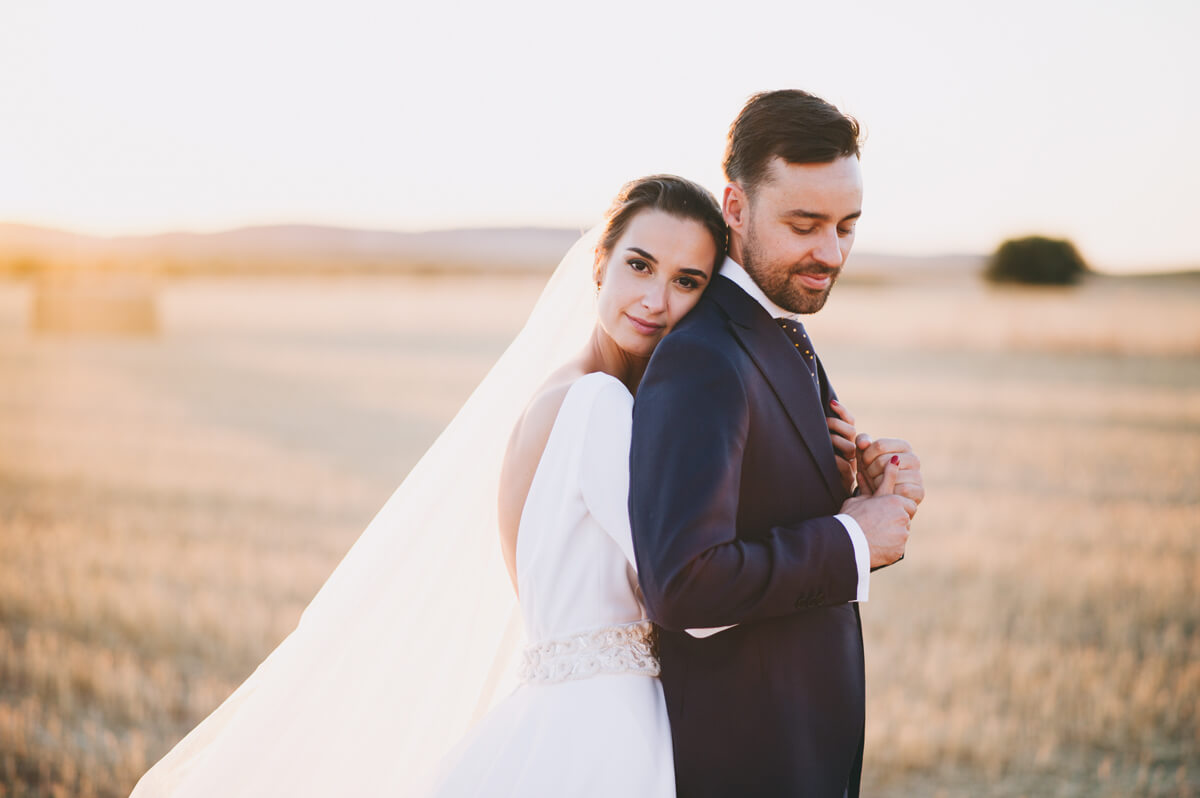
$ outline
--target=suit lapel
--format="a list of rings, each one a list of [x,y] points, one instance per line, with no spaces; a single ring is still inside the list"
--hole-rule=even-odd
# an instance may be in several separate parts
[[[723,308],[732,322],[731,329],[775,393],[791,421],[815,459],[830,495],[839,502],[844,498],[844,491],[836,464],[822,400],[806,367],[795,351],[791,342],[765,310],[754,300],[727,278],[717,277],[706,293]],[[821,368],[820,373],[827,387],[828,383]]]

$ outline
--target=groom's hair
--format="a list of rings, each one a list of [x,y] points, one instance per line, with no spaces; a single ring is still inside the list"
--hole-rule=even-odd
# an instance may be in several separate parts
[[[607,257],[624,234],[634,217],[646,210],[659,210],[681,219],[696,221],[703,225],[712,237],[716,250],[714,271],[724,262],[727,242],[727,231],[720,206],[709,191],[695,182],[674,175],[658,174],[632,180],[624,185],[609,208],[597,249]]]
[[[730,127],[724,162],[726,180],[739,183],[749,196],[766,176],[768,166],[773,158],[780,157],[789,164],[831,163],[839,157],[860,156],[860,125],[854,118],[844,114],[831,104],[807,92],[792,89],[758,93],[750,98]]]

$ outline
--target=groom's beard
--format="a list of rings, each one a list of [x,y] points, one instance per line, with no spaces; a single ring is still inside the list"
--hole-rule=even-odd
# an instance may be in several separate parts
[[[794,313],[803,314],[814,314],[823,307],[841,271],[841,267],[831,268],[812,261],[790,264],[771,262],[765,258],[754,230],[754,225],[750,224],[747,229],[747,234],[742,251],[743,261],[742,266],[771,300],[781,307]],[[830,284],[822,291],[813,291],[792,278],[798,274],[819,276],[830,275]]]

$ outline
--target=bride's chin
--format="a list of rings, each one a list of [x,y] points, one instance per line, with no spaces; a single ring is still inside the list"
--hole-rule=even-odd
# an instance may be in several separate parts
[[[618,344],[627,355],[637,358],[648,359],[652,354],[657,345],[661,339],[647,340],[645,337],[639,336],[636,338],[622,341]]]

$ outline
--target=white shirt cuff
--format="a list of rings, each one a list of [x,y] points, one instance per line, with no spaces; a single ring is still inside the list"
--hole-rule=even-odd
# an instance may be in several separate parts
[[[870,550],[865,535],[856,521],[849,514],[838,514],[833,517],[841,522],[846,529],[853,546],[858,573],[857,594],[855,601],[862,603],[868,601],[869,597],[870,563]]]
[[[685,630],[690,636],[697,638],[705,638],[734,627],[738,624],[707,628],[694,628]]]

